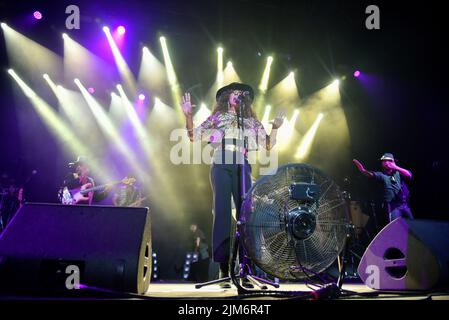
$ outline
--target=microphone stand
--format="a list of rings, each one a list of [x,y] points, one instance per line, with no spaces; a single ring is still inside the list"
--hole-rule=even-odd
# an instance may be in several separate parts
[[[244,222],[240,218],[241,207],[243,204],[246,196],[247,188],[246,171],[247,169],[245,160],[245,152],[249,151],[248,140],[245,135],[244,117],[246,105],[243,97],[241,96],[239,100],[240,102],[237,114],[237,121],[239,136],[239,141],[243,142],[243,148],[241,154],[241,160],[238,164],[239,185],[238,187],[240,199],[240,210],[236,210],[236,222],[237,226],[235,235],[235,239],[233,249],[233,253],[231,257],[231,278],[239,293],[249,291],[241,287],[238,279],[247,279],[252,284],[261,290],[265,290],[268,288],[264,284],[270,285],[276,288],[279,288],[279,284],[261,278],[254,275],[251,268],[251,262],[242,243],[241,234],[240,230]],[[238,277],[234,275],[235,263],[237,260],[237,253],[239,260],[239,269],[240,271]]]
[[[198,289],[205,286],[219,283],[231,280],[237,288],[238,293],[246,293],[251,291],[246,289],[241,286],[238,280],[241,279],[247,279],[252,284],[261,290],[265,290],[268,288],[264,284],[270,285],[276,288],[279,288],[279,284],[258,277],[253,274],[250,265],[250,260],[247,255],[242,244],[240,229],[242,222],[240,219],[240,207],[236,210],[236,223],[237,225],[235,233],[234,243],[232,247],[231,261],[229,270],[230,276],[220,279],[214,280],[207,282],[194,285]],[[239,108],[236,114],[237,120],[237,126],[239,134],[238,145],[243,141],[243,145],[238,147],[243,147],[240,153],[241,159],[236,158],[238,174],[239,175],[238,186],[240,201],[240,206],[243,204],[246,194],[246,174],[245,151],[248,150],[248,144],[245,135],[244,119],[245,109],[244,97],[239,97]],[[239,261],[239,273],[237,276],[234,272],[238,253]],[[239,155],[238,148],[236,149],[236,154]]]

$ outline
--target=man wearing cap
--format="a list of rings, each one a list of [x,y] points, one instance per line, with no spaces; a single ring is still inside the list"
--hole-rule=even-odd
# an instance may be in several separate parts
[[[75,162],[69,163],[70,168],[74,169],[74,173],[70,173],[70,178],[64,181],[64,185],[70,189],[77,189],[82,190],[94,187],[95,185],[93,178],[89,176],[90,171],[85,156],[79,156]],[[76,200],[76,204],[86,204],[90,205],[92,204],[94,192],[92,191],[85,195],[79,196]]]
[[[229,277],[230,243],[232,208],[231,199],[233,198],[238,216],[242,201],[242,193],[246,193],[251,185],[251,169],[247,157],[247,152],[260,146],[268,150],[272,148],[276,142],[277,129],[282,125],[284,117],[281,113],[271,122],[273,128],[269,136],[263,126],[256,117],[251,107],[254,97],[254,92],[251,86],[240,83],[232,83],[219,89],[216,94],[216,105],[211,115],[199,126],[194,129],[192,117],[192,106],[189,92],[182,97],[182,108],[186,118],[186,127],[188,135],[191,141],[206,141],[210,143],[214,150],[210,176],[211,185],[213,193],[213,260],[220,263],[220,277]],[[243,143],[239,124],[242,118],[247,144]],[[229,283],[221,283],[222,288],[231,288]],[[242,168],[245,174],[244,179],[240,178]],[[244,185],[239,187],[241,180],[245,180]]]
[[[412,178],[412,174],[409,170],[399,167],[396,163],[394,157],[391,153],[384,153],[380,159],[382,168],[382,172],[376,171],[367,171],[358,160],[353,159],[353,161],[361,173],[368,177],[374,178],[382,183],[384,192],[383,198],[386,204],[389,215],[390,222],[400,217],[414,219],[408,204],[409,192],[404,180],[409,180]]]

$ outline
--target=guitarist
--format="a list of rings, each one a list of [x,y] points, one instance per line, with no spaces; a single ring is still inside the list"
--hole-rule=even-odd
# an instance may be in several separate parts
[[[94,181],[89,175],[90,170],[88,165],[86,162],[86,158],[82,156],[78,156],[77,160],[75,162],[69,163],[69,167],[74,169],[74,173],[71,175],[71,179],[68,181],[66,180],[64,184],[71,189],[80,188],[80,190],[83,190],[94,187],[95,185]],[[85,195],[81,195],[77,200],[75,204],[84,204],[91,205],[93,200],[94,190]]]
[[[113,202],[114,206],[137,207],[141,206],[143,201],[140,189],[136,185],[136,175],[129,173],[123,181],[126,181],[123,185],[118,188],[113,197]]]

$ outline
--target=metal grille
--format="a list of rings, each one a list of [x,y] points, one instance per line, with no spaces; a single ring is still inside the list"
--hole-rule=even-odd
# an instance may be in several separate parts
[[[245,248],[254,263],[267,273],[278,278],[286,280],[303,279],[306,275],[302,268],[318,273],[325,271],[335,260],[343,248],[346,238],[346,227],[348,223],[344,198],[337,185],[326,175],[316,168],[303,164],[289,164],[279,168],[274,175],[268,175],[257,181],[249,191],[242,206],[241,223],[241,231]],[[310,183],[317,184],[320,189],[320,199],[307,207],[316,219],[316,226],[311,236],[306,239],[298,239],[293,236],[289,227],[289,213],[297,210],[300,205],[297,200],[291,199],[288,188],[294,183]]]

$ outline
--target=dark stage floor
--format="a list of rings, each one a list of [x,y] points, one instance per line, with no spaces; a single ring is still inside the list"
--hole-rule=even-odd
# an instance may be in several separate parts
[[[149,289],[145,295],[138,295],[117,293],[92,290],[86,290],[70,295],[63,296],[56,294],[5,294],[0,295],[0,300],[109,300],[170,300],[174,301],[189,300],[205,301],[222,300],[279,300],[290,299],[319,300],[309,297],[304,298],[304,294],[312,291],[304,284],[281,284],[277,290],[271,287],[267,290],[256,290],[243,294],[238,294],[237,290],[234,286],[230,289],[222,289],[218,284],[210,285],[196,290],[194,283],[159,282],[150,284]],[[349,283],[343,285],[342,291],[342,295],[335,299],[342,300],[412,300],[449,300],[449,291],[417,292],[397,292],[375,291],[363,284],[359,283]]]
[[[230,298],[239,296],[235,287],[231,289],[222,289],[217,285],[212,285],[196,290],[194,284],[186,283],[155,283],[150,285],[148,292],[146,294],[147,297],[163,298],[178,298],[182,299],[213,298],[217,299],[224,298]],[[342,297],[339,299],[368,299],[395,300],[399,299],[416,300],[426,299],[430,297],[434,300],[449,300],[449,292],[443,293],[438,292],[430,293],[423,293],[409,292],[403,293],[395,292],[387,293],[383,292],[378,295],[374,295],[375,291],[363,284],[349,284],[343,285],[343,289],[360,294],[349,297]],[[272,289],[279,292],[286,291],[295,292],[304,291],[308,292],[312,290],[303,284],[281,284],[279,289]],[[267,296],[263,299],[276,299],[276,297],[271,297]],[[251,297],[248,299],[256,299],[261,297]],[[243,295],[238,298],[244,298]]]

